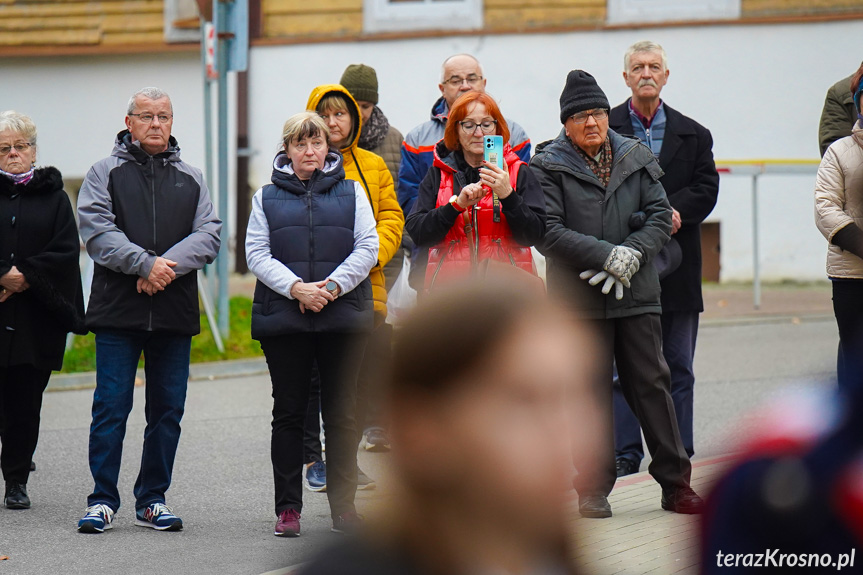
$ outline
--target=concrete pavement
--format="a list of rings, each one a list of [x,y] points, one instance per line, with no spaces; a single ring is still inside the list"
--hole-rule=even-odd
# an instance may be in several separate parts
[[[0,509],[0,554],[11,558],[0,562],[0,575],[40,573],[151,573],[155,570],[183,574],[214,573],[256,575],[273,571],[279,573],[303,561],[336,536],[331,534],[326,495],[306,493],[302,538],[286,541],[273,537],[272,479],[269,461],[270,385],[267,375],[242,375],[263,370],[260,361],[227,366],[198,366],[199,377],[191,383],[173,484],[167,501],[187,524],[182,533],[159,533],[133,526],[132,487],[138,469],[144,423],[143,412],[144,388],[138,388],[128,429],[120,485],[124,502],[111,532],[96,536],[79,535],[74,529],[92,485],[87,465],[87,440],[92,390],[84,389],[45,394],[41,441],[35,458],[39,467],[28,485],[35,506],[27,512]],[[735,450],[738,416],[773,397],[801,387],[830,387],[833,383],[837,335],[829,310],[829,291],[804,295],[815,311],[807,314],[779,313],[741,318],[705,317],[696,358],[696,457],[693,484],[704,492],[724,464],[721,456]],[[658,486],[644,473],[620,481],[611,498],[615,516],[607,520],[574,520],[574,530],[582,547],[578,557],[591,573],[694,573],[691,530],[696,519],[660,511]],[[387,455],[360,454],[360,466],[382,484],[377,491],[358,494],[361,512],[388,500]]]

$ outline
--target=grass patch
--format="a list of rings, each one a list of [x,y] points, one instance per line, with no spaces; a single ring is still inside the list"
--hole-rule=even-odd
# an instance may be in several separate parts
[[[263,356],[259,342],[251,339],[251,300],[243,296],[234,296],[229,303],[230,309],[229,336],[225,343],[225,353],[220,353],[216,346],[205,315],[201,312],[201,334],[192,338],[191,363],[247,358]],[[75,336],[72,347],[65,355],[62,373],[70,373],[96,370],[95,354],[95,335],[90,333],[85,336]],[[138,367],[144,366],[142,360]]]

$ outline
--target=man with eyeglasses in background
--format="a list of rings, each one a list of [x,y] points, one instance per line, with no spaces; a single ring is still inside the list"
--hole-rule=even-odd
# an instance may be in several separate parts
[[[672,208],[672,237],[656,265],[660,268],[662,314],[661,319],[663,353],[671,374],[671,392],[680,434],[689,458],[694,454],[693,430],[695,377],[693,365],[700,314],[703,310],[702,284],[701,224],[716,206],[719,189],[719,179],[712,152],[713,139],[708,129],[667,105],[659,96],[669,76],[666,53],[660,44],[644,40],[631,46],[624,55],[624,79],[633,96],[610,111],[609,124],[616,133],[636,136],[651,149],[664,173],[660,179]],[[615,446],[618,477],[638,472],[644,454],[641,432],[636,416],[628,406],[619,383],[614,383],[614,401]],[[677,266],[667,263],[676,260]]]
[[[176,139],[172,136],[173,110],[169,95],[157,88],[143,88],[129,100],[124,130],[118,134],[112,155],[94,164],[85,179],[78,197],[79,232],[95,265],[90,301],[86,316],[86,327],[95,333],[97,370],[89,442],[89,465],[96,486],[88,498],[86,513],[78,523],[79,533],[102,533],[110,527],[121,502],[117,485],[127,418],[132,408],[136,370],[142,352],[145,359],[146,395],[146,426],[139,474],[134,487],[136,525],[162,531],[180,531],[184,522],[165,504],[165,493],[170,486],[186,397],[192,336],[201,332],[196,271],[216,259],[220,245],[221,221],[217,218],[201,171],[182,161]]]
[[[653,262],[672,232],[672,210],[660,181],[662,171],[653,153],[636,140],[609,130],[608,99],[591,74],[581,70],[570,71],[560,98],[560,118],[564,128],[556,139],[539,145],[530,165],[539,179],[546,197],[547,230],[538,250],[547,257],[548,292],[569,304],[575,316],[584,322],[596,339],[597,366],[591,392],[598,408],[594,440],[575,456],[576,478],[574,484],[579,497],[579,509],[582,517],[603,518],[613,515],[607,498],[616,481],[613,435],[611,382],[615,360],[623,391],[643,427],[652,459],[649,471],[662,488],[661,508],[678,513],[700,513],[703,502],[690,486],[691,465],[678,432],[670,391],[670,374],[661,350],[660,289],[658,274]]]
[[[401,150],[401,162],[399,170],[398,199],[406,217],[411,213],[418,194],[419,186],[433,162],[433,148],[443,137],[450,109],[461,94],[472,91],[485,92],[486,84],[481,65],[475,57],[468,54],[457,54],[448,58],[443,62],[440,82],[438,87],[442,95],[433,105],[430,119],[411,130],[405,137]],[[506,119],[510,132],[510,147],[525,162],[530,160],[531,142],[523,128],[512,120]]]

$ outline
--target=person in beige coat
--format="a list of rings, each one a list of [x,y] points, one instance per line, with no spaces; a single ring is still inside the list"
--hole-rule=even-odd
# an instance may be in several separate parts
[[[815,214],[817,227],[829,242],[827,258],[827,275],[832,280],[834,309],[839,331],[842,351],[839,368],[839,384],[841,388],[863,387],[863,114],[860,106],[863,81],[860,81],[854,96],[854,103],[859,117],[850,135],[835,141],[826,151],[818,170],[815,192]]]

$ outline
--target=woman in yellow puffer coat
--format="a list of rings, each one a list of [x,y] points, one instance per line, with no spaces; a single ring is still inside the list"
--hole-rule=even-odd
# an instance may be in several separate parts
[[[316,87],[308,99],[307,110],[318,112],[327,123],[331,131],[331,139],[334,147],[338,147],[343,155],[346,178],[361,183],[367,193],[375,216],[380,244],[378,263],[371,271],[370,278],[373,288],[376,325],[387,317],[386,304],[387,298],[383,268],[399,249],[405,218],[397,200],[392,177],[385,162],[380,156],[358,147],[362,124],[359,106],[347,90],[341,85],[331,84]]]
[[[385,322],[387,314],[387,290],[383,269],[400,248],[405,219],[397,199],[392,176],[383,158],[358,146],[362,128],[362,115],[358,104],[346,88],[335,83],[316,87],[311,93],[307,105],[307,110],[318,112],[330,129],[330,144],[342,152],[346,178],[360,183],[365,190],[374,214],[380,247],[378,261],[369,276],[372,284],[375,314],[375,328],[367,343],[364,357],[357,383],[356,413],[357,441],[361,440],[366,450],[373,451],[389,450],[389,443],[380,424],[376,389],[385,377],[391,361],[392,327]],[[314,453],[306,461],[306,474],[315,465],[321,466],[314,456],[321,451],[310,447],[320,445],[315,393],[310,395],[310,406],[305,429],[307,450]],[[375,483],[358,468],[358,489],[374,489]]]

